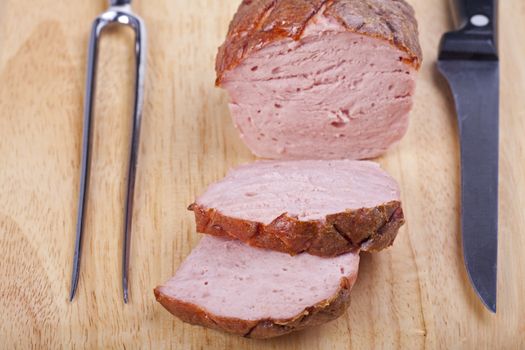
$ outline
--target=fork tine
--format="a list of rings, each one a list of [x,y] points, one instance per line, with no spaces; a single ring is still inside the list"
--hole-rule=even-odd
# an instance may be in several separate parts
[[[84,100],[84,110],[82,151],[81,162],[81,168],[79,194],[77,217],[76,236],[74,250],[73,265],[69,300],[72,301],[75,295],[78,286],[82,248],[85,212],[87,195],[87,188],[89,180],[90,164],[91,138],[92,115],[93,107],[95,83],[95,77],[97,61],[98,45],[98,37],[102,28],[106,24],[98,17],[94,22],[92,27],[88,49],[88,57],[86,83],[86,90]]]
[[[128,284],[131,232],[133,209],[133,201],[136,178],[136,173],[142,113],[143,101],[143,90],[145,70],[146,50],[146,35],[145,28],[141,20],[137,17],[131,17],[132,23],[130,23],[135,29],[135,53],[136,57],[135,84],[135,96],[133,118],[128,176],[127,193],[125,215],[125,222],[122,265],[122,277],[123,295],[124,303],[128,303],[129,297]]]
[[[83,136],[80,183],[75,248],[71,286],[69,300],[73,301],[78,285],[83,236],[85,208],[89,178],[92,118],[98,50],[98,40],[101,32],[105,25],[115,23],[130,25],[135,31],[135,50],[136,62],[134,90],[135,94],[127,184],[127,192],[125,208],[125,212],[122,272],[123,297],[126,304],[129,299],[128,284],[130,245],[134,193],[137,163],[140,129],[142,116],[143,96],[143,90],[146,60],[146,31],[143,21],[132,13],[130,6],[131,0],[110,0],[110,9],[97,17],[92,27],[89,44],[85,99],[84,100],[84,115]]]

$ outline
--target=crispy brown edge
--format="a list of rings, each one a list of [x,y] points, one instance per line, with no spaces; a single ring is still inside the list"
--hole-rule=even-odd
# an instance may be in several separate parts
[[[300,39],[304,30],[311,18],[324,8],[323,14],[337,20],[349,31],[388,41],[392,45],[405,52],[409,55],[409,59],[404,62],[419,70],[422,60],[422,53],[418,38],[418,27],[413,8],[403,0],[251,0],[244,0],[240,5],[231,22],[224,43],[219,47],[216,59],[216,85],[219,86],[225,72],[233,69],[254,50],[258,50],[271,43],[285,38]]]
[[[318,325],[335,319],[342,315],[348,307],[350,303],[350,291],[357,277],[357,273],[348,277],[341,278],[340,287],[332,298],[320,302],[312,306],[307,308],[297,315],[288,319],[275,319],[245,320],[234,318],[222,317],[211,313],[194,304],[185,302],[171,297],[162,293],[160,285],[154,289],[156,300],[172,314],[187,323],[198,325],[235,334],[244,337],[261,339],[274,337],[282,335],[308,327]]]
[[[372,252],[381,250],[392,245],[399,229],[404,223],[404,217],[400,201],[393,201],[371,208],[362,208],[329,215],[322,221],[301,221],[284,213],[267,225],[257,222],[232,217],[221,214],[217,209],[203,207],[195,203],[187,208],[194,212],[197,232],[238,239],[252,246],[284,252],[294,255],[304,252],[319,256],[329,257],[338,255],[359,249]]]

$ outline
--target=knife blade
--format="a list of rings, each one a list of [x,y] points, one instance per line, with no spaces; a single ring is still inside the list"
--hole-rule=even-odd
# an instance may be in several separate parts
[[[438,68],[448,82],[455,102],[460,142],[461,184],[461,223],[463,254],[466,269],[472,285],[483,303],[492,312],[496,313],[497,277],[498,206],[499,94],[499,68],[497,44],[497,0],[455,0],[454,6],[458,30],[446,33],[441,39],[438,62]]]

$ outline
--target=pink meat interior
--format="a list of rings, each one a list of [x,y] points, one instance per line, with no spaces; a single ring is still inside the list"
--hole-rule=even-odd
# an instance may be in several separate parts
[[[251,54],[239,66],[225,74],[222,85],[229,93],[231,114],[244,142],[257,156],[278,159],[328,159],[347,158],[360,159],[378,156],[405,134],[415,86],[416,70],[402,60],[408,58],[406,53],[385,40],[350,32],[332,19],[318,16],[309,23],[300,41],[289,39],[279,41]]]
[[[323,258],[307,254],[295,256],[268,250],[250,247],[239,242],[211,236],[205,236],[182,264],[174,277],[159,288],[162,293],[178,300],[196,305],[217,316],[247,320],[256,320],[268,318],[283,319],[294,317],[306,308],[334,296],[340,285],[341,277],[348,277],[352,284],[357,275],[359,259],[359,254],[349,253],[333,258]]]
[[[399,200],[399,190],[396,181],[380,168],[378,164],[367,161],[337,160],[304,160],[300,161],[259,161],[241,166],[231,171],[225,178],[209,187],[195,202],[206,208],[214,208],[224,215],[268,224],[284,213],[302,220],[324,220],[326,215],[342,212],[348,209],[371,208],[393,200]]]

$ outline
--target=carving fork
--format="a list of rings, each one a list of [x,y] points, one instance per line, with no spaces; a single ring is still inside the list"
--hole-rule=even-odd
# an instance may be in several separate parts
[[[108,10],[97,17],[93,23],[89,42],[86,87],[84,102],[84,115],[81,169],[78,208],[75,247],[73,262],[72,277],[69,299],[73,300],[77,288],[79,277],[86,202],[87,186],[89,177],[91,140],[91,131],[94,96],[98,47],[98,42],[102,31],[107,25],[120,24],[129,26],[135,31],[135,82],[134,89],[135,97],[134,102],[129,164],[127,183],[127,194],[125,210],[124,238],[122,260],[122,282],[124,303],[128,303],[128,283],[130,239],[134,190],[140,129],[143,103],[143,90],[146,60],[146,32],[144,22],[130,10],[131,0],[109,0],[110,6]]]

